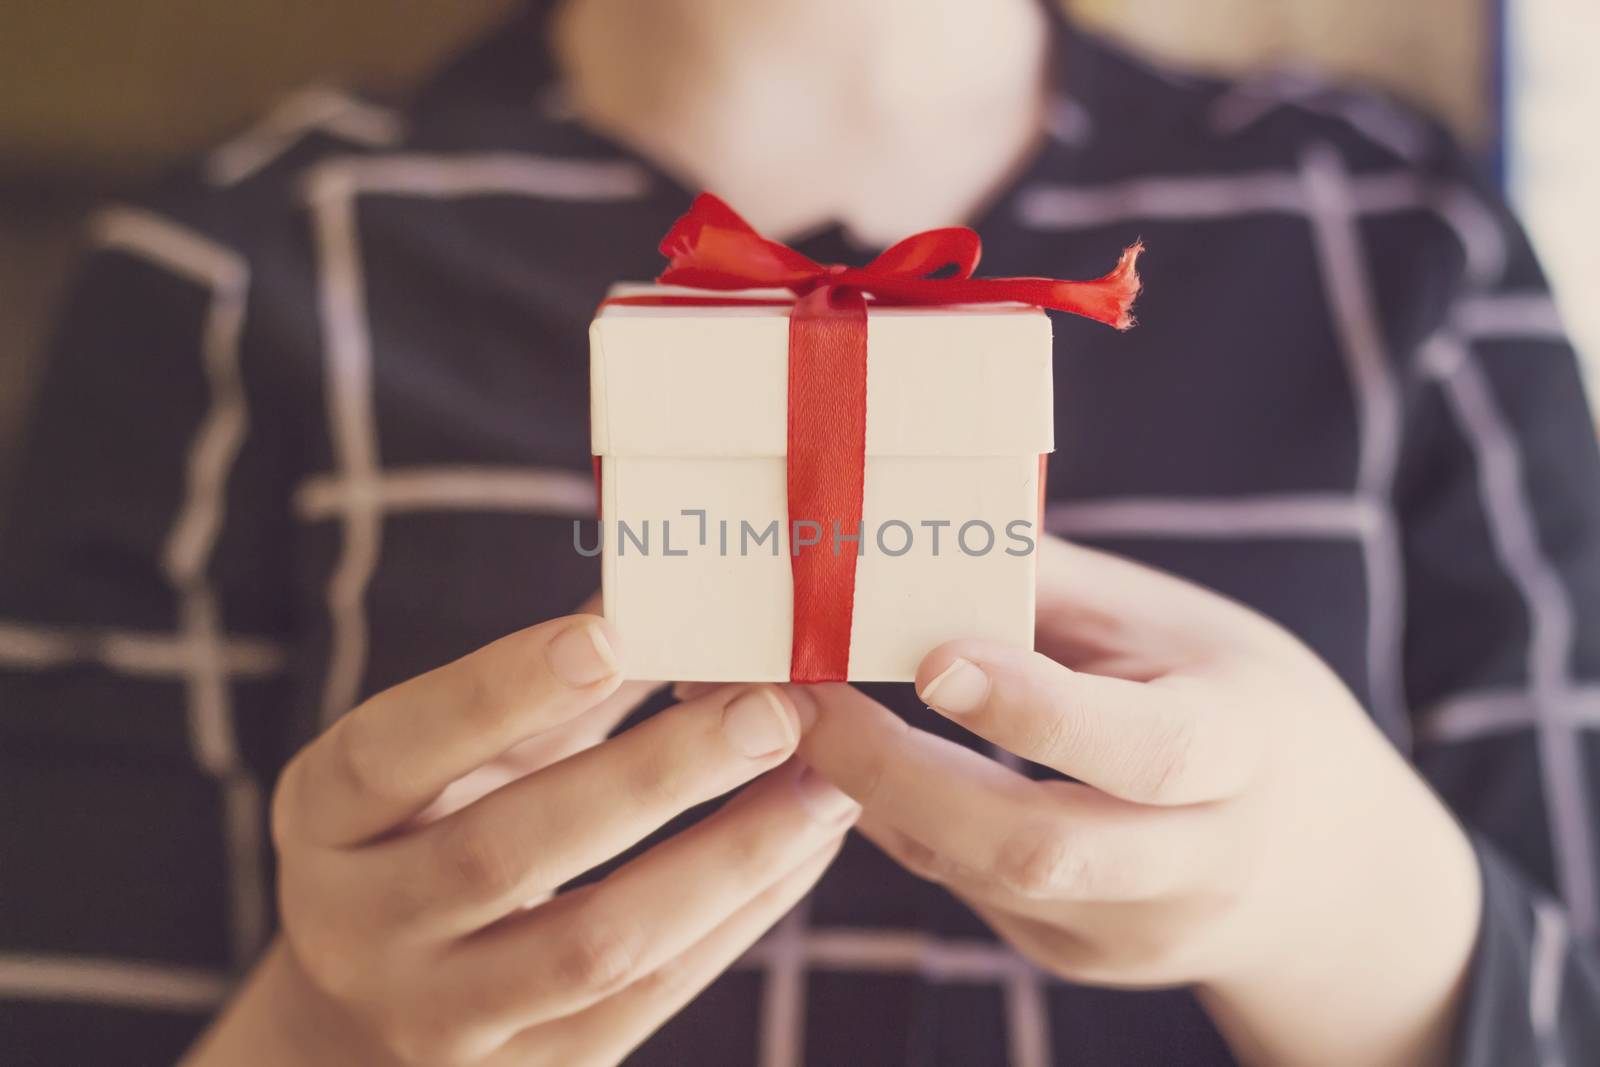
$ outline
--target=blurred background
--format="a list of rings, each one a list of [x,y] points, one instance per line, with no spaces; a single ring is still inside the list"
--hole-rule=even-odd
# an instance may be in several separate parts
[[[89,205],[150,180],[167,166],[242,127],[296,87],[318,82],[350,85],[386,97],[401,97],[448,56],[511,12],[516,0],[152,0],[113,4],[98,0],[7,0],[0,8],[0,480],[7,472],[50,313],[75,256],[78,222]],[[1600,110],[1600,71],[1589,52],[1600,39],[1600,2],[1581,0],[1070,0],[1080,22],[1162,57],[1228,73],[1289,66],[1384,88],[1442,119],[1482,158],[1486,173],[1504,184],[1533,231],[1578,344],[1590,360],[1600,361],[1600,208],[1582,176],[1600,174],[1600,143],[1591,132]]]

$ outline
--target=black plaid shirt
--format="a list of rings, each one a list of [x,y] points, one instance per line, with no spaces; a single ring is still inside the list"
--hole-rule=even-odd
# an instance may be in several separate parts
[[[597,586],[597,568],[571,551],[571,516],[590,514],[585,325],[608,282],[656,272],[655,241],[690,198],[657,170],[565,117],[532,13],[451,71],[403,115],[327,91],[305,94],[138,205],[107,209],[56,341],[15,495],[0,513],[0,1053],[5,1064],[156,1064],[176,1057],[260,948],[274,920],[262,802],[285,758],[356,700],[536,620],[568,611]],[[1482,1067],[1600,1060],[1596,813],[1600,710],[1600,464],[1577,367],[1525,238],[1433,129],[1382,102],[1285,79],[1226,85],[1153,70],[1060,27],[1049,141],[982,220],[986,273],[1093,276],[1135,236],[1149,243],[1141,327],[1124,337],[1068,317],[1056,321],[1058,448],[1050,466],[1050,527],[1215,586],[1284,622],[1325,657],[1475,833],[1486,875],[1486,915],[1454,1062]],[[636,1055],[639,1064],[1229,1064],[1229,1054],[1189,991],[1113,992],[1061,983],[1021,963],[962,905],[853,838],[806,904]],[[866,253],[832,230],[800,244],[815,259],[860,261]],[[882,687],[890,705],[918,714],[910,687]]]

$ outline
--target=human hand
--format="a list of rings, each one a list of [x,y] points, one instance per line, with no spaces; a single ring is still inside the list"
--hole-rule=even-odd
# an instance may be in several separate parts
[[[917,690],[932,708],[1004,751],[1078,780],[1035,781],[981,754],[914,728],[850,686],[794,688],[817,708],[800,756],[865,806],[859,828],[902,864],[965,898],[1004,938],[1047,970],[1077,982],[1129,987],[1192,983],[1240,1058],[1257,1063],[1428,1064],[1444,1055],[1457,994],[1475,941],[1480,892],[1475,858],[1460,828],[1328,668],[1294,637],[1249,609],[1186,582],[1114,557],[1048,539],[1042,542],[1037,653],[976,641],[955,641],[935,649],[920,665]]]
[[[670,708],[608,741],[597,742],[650,687],[621,683],[604,620],[580,614],[532,627],[369,699],[294,758],[283,773],[272,807],[284,937],[191,1063],[331,1063],[461,1065],[609,1064],[618,1061],[704,987],[804,894],[834,855],[858,808],[823,779],[788,761],[803,729],[792,700],[770,685],[724,689]],[[714,814],[587,886],[555,895],[555,889],[621,853],[675,815],[775,769]],[[253,1035],[293,1033],[296,1047],[266,1053]]]

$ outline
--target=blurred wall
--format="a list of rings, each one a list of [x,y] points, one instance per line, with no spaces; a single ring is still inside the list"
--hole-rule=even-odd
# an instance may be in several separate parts
[[[1488,101],[1493,98],[1490,66],[1485,60],[1492,46],[1492,0],[1070,0],[1081,21],[1157,54],[1227,71],[1284,63],[1313,67],[1336,77],[1378,85],[1448,121],[1465,140],[1476,143],[1489,133]]]
[[[516,0],[154,0],[118,3],[101,0],[6,0],[0,20],[0,167],[8,173],[65,174],[101,179],[144,173],[209,142],[262,108],[288,87],[317,77],[345,80],[382,91],[403,90],[445,54],[516,6]],[[1482,132],[1484,0],[1091,0],[1072,0],[1083,21],[1167,54],[1227,70],[1288,60],[1387,85],[1448,118],[1469,136]]]
[[[70,261],[75,224],[92,198],[145,177],[237,128],[292,86],[315,80],[341,81],[385,93],[404,92],[452,51],[518,6],[511,0],[0,0],[0,480],[3,476],[45,321]],[[1225,71],[1292,62],[1383,85],[1447,118],[1469,139],[1485,131],[1485,0],[1070,0],[1083,22],[1160,53]]]
[[[1568,329],[1586,364],[1592,406],[1600,411],[1600,300],[1600,204],[1592,190],[1600,171],[1600,140],[1574,131],[1592,129],[1600,112],[1600,75],[1596,72],[1594,46],[1600,39],[1600,4],[1593,0],[1525,0],[1512,8],[1508,57],[1509,189],[1548,271]]]
[[[289,87],[319,79],[346,81],[387,93],[407,88],[447,53],[515,6],[514,0],[69,0],[5,0],[0,7],[0,158],[11,173],[64,174],[102,180],[145,174],[216,139],[267,106]]]

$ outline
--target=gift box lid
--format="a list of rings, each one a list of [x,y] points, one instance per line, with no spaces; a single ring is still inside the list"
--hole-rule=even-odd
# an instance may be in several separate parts
[[[783,456],[787,449],[788,309],[781,306],[606,306],[590,326],[592,453],[616,456]],[[1050,319],[1038,308],[1007,304],[936,308],[868,307],[867,455],[989,456],[1034,454],[1053,451],[1052,345]],[[727,294],[653,285],[615,286],[611,295],[680,295],[790,299],[786,291],[750,290]]]

